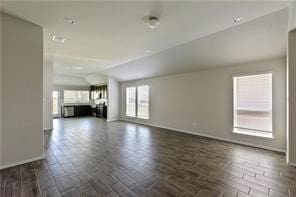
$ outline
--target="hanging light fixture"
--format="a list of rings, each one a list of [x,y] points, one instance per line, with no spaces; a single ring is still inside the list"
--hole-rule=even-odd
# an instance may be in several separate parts
[[[149,28],[154,29],[159,27],[160,21],[158,17],[154,16],[149,16],[148,18],[148,22]]]

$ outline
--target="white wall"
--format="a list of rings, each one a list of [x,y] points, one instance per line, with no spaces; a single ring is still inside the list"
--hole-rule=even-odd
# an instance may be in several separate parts
[[[289,90],[288,93],[289,97],[288,110],[289,117],[288,122],[287,137],[288,147],[287,145],[288,153],[287,160],[288,162],[294,164],[296,167],[296,121],[295,123],[296,117],[296,29],[294,30],[289,32],[288,51],[288,86]]]
[[[53,84],[56,85],[73,86],[90,86],[90,84],[86,81],[84,77],[75,76],[71,76],[63,75],[54,74],[53,79]]]
[[[84,77],[91,85],[104,84],[108,82],[108,78],[107,76],[96,73],[87,75]]]
[[[53,62],[51,58],[52,57],[46,56],[44,57],[43,70],[43,130],[52,129],[53,127],[53,122],[52,109],[53,103],[52,99],[53,83]]]
[[[119,100],[120,94],[120,87],[118,81],[110,77],[108,79],[108,104],[107,121],[119,120],[119,113],[120,109],[119,105],[120,99]]]
[[[278,59],[276,60],[266,61],[243,65],[205,70],[198,72],[161,77],[123,83],[121,85],[121,119],[140,122],[146,124],[150,124],[163,127],[173,128],[179,130],[183,130],[195,133],[244,143],[282,151],[286,151],[286,90],[285,86],[286,72],[286,59]],[[265,71],[273,71],[273,77],[274,125],[274,139],[268,139],[242,135],[232,133],[233,99],[232,88],[233,90],[232,77],[235,74],[243,74],[250,73],[263,72]],[[135,86],[138,85],[150,85],[150,120],[131,118],[125,117],[125,88],[129,86]]]
[[[1,115],[2,128],[1,131],[1,159],[0,164],[2,168],[36,159],[43,158],[43,117],[42,101],[43,95],[42,87],[43,81],[43,31],[41,27],[35,25],[19,19],[1,13],[1,62],[2,66],[1,79]]]

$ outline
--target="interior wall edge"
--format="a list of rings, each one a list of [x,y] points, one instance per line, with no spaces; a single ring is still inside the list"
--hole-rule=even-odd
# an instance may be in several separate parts
[[[1,60],[1,103],[1,159],[0,164],[1,168],[29,161],[44,156],[44,150],[43,119],[43,62],[44,58],[43,53],[43,29],[39,26],[0,12],[1,24],[3,28],[1,28],[1,50],[2,55]],[[23,112],[30,112],[29,115],[24,115]]]
[[[287,162],[290,163],[296,163],[296,146],[295,142],[296,136],[296,124],[295,120],[296,114],[296,90],[295,92],[296,84],[296,44],[296,29],[294,29],[289,32],[288,41],[288,116],[289,114],[288,120],[287,145],[288,149]]]
[[[290,9],[289,24],[289,30],[291,31],[296,28],[296,1],[292,2],[294,3],[291,3]]]

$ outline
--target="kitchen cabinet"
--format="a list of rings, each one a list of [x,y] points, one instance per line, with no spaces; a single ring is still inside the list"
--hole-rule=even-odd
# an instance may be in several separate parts
[[[102,105],[98,104],[100,105],[96,105],[96,107],[92,108],[92,115],[100,118],[107,118],[107,107],[106,105]]]
[[[63,118],[64,117],[74,117],[87,116],[91,116],[91,106],[87,105],[68,105],[66,106],[62,106],[61,113]]]
[[[95,86],[91,86],[90,89],[91,93],[90,95],[90,99],[95,99],[93,100],[100,99],[107,99],[107,85],[97,85]]]

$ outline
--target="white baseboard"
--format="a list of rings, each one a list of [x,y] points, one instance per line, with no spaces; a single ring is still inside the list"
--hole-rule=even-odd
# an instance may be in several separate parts
[[[209,138],[223,141],[232,143],[244,145],[259,148],[274,151],[284,153],[286,153],[286,150],[274,148],[271,147],[254,144],[244,142],[236,140],[233,140],[225,138],[218,137],[201,133],[194,132],[186,130],[179,129],[167,127],[159,125],[152,124],[140,122],[135,121],[131,120],[121,119],[122,121],[135,123],[149,126],[161,128],[169,130],[171,130],[184,133],[200,136]]]
[[[112,118],[114,119],[107,119],[107,122],[118,121],[120,119],[116,118]]]
[[[44,155],[43,155],[39,157],[36,157],[29,159],[17,162],[11,164],[3,165],[5,166],[0,166],[0,170],[7,168],[13,167],[16,166],[23,164],[28,163],[35,161],[41,160],[44,159]]]
[[[54,129],[52,128],[43,128],[43,131],[52,130]]]

